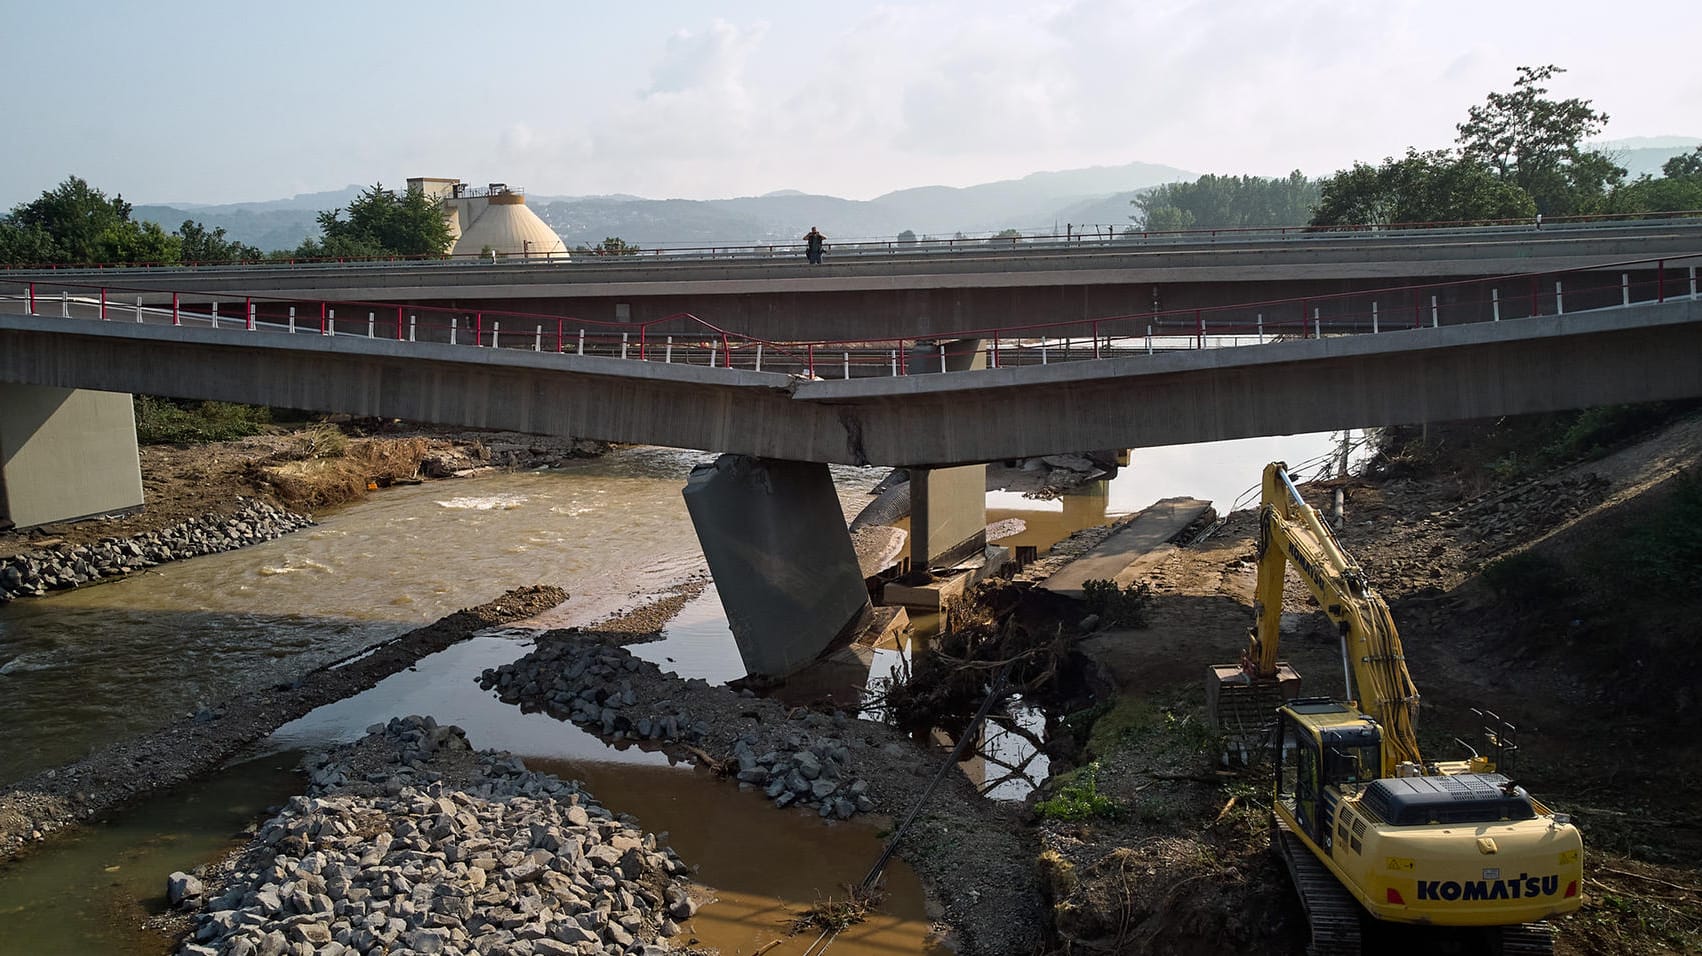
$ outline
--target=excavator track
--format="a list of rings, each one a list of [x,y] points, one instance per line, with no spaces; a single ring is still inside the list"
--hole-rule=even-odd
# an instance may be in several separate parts
[[[1553,925],[1544,921],[1505,927],[1501,933],[1500,956],[1552,956],[1556,929]]]
[[[1273,840],[1287,868],[1305,911],[1311,938],[1307,950],[1308,956],[1361,956],[1360,922],[1363,910],[1328,869],[1321,864],[1281,819],[1274,822]],[[1524,951],[1506,950],[1510,953]]]

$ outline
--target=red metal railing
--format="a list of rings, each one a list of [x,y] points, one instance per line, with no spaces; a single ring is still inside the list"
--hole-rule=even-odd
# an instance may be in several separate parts
[[[774,340],[748,336],[686,311],[632,324],[511,310],[475,310],[379,302],[315,300],[244,296],[241,323],[221,322],[220,304],[199,293],[73,283],[51,283],[61,317],[205,327],[252,333],[313,333],[298,321],[305,310],[318,310],[318,335],[520,350],[834,378],[916,374],[983,365],[997,369],[1279,341],[1552,315],[1698,294],[1697,256],[1638,259],[1571,270],[1387,287],[1373,290],[1007,325],[924,331],[896,338]],[[43,312],[42,281],[0,279],[0,293],[30,315]]]

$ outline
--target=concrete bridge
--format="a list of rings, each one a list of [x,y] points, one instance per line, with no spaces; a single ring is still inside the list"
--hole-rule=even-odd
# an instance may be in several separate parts
[[[1218,309],[1212,327],[1145,333],[1145,317],[1106,317],[1090,342],[1062,352],[1047,330],[1023,329],[991,348],[983,340],[871,343],[885,374],[851,375],[848,349],[839,379],[822,379],[812,351],[769,352],[769,367],[738,368],[727,336],[647,354],[546,346],[543,332],[451,342],[411,340],[401,316],[382,335],[375,317],[340,329],[299,316],[294,335],[273,319],[188,312],[183,308],[114,308],[110,295],[15,296],[0,303],[0,491],[9,507],[58,507],[50,520],[140,504],[128,392],[221,400],[728,452],[689,480],[685,496],[750,669],[780,673],[797,666],[855,622],[868,605],[824,462],[914,466],[912,564],[938,567],[984,549],[981,462],[1043,454],[1502,415],[1702,395],[1702,302],[1690,281],[1692,256],[1544,274],[1534,295],[1523,295],[1529,275],[1453,284],[1428,291],[1416,321],[1382,325],[1386,289],[1324,299],[1286,331]],[[1516,301],[1532,314],[1504,317]],[[10,510],[20,525],[38,516]]]
[[[1097,239],[836,245],[823,266],[810,267],[781,247],[736,247],[573,259],[286,264],[166,269],[74,270],[6,276],[35,283],[42,297],[107,285],[121,301],[166,306],[175,294],[183,306],[204,311],[210,302],[253,299],[297,304],[304,316],[326,304],[345,319],[393,305],[450,311],[513,329],[565,327],[651,337],[689,333],[699,326],[676,318],[688,313],[710,327],[752,340],[827,343],[980,336],[1046,326],[1054,337],[1088,338],[1106,316],[1147,317],[1160,329],[1192,324],[1191,312],[1270,301],[1272,324],[1312,315],[1336,321],[1349,293],[1383,290],[1382,315],[1422,313],[1434,293],[1448,306],[1449,283],[1465,278],[1522,275],[1541,288],[1545,275],[1628,261],[1687,255],[1702,249],[1702,217],[1633,222],[1322,232],[1307,229],[1170,234]],[[1529,289],[1503,289],[1511,318]]]

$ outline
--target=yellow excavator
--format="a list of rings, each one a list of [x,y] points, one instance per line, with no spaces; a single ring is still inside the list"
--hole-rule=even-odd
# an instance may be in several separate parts
[[[1581,906],[1583,840],[1568,816],[1545,807],[1508,776],[1516,749],[1512,726],[1486,711],[1483,754],[1462,741],[1468,759],[1428,762],[1420,753],[1415,729],[1419,702],[1388,607],[1313,508],[1304,502],[1282,462],[1269,464],[1263,474],[1254,626],[1241,663],[1211,666],[1207,689],[1212,715],[1231,740],[1243,728],[1275,741],[1274,844],[1289,870],[1310,923],[1312,954],[1359,956],[1363,915],[1388,922],[1463,928],[1502,955],[1552,953],[1553,928],[1545,921]],[[1340,635],[1345,691],[1340,699],[1297,696],[1299,676],[1277,657],[1284,577],[1291,562]]]

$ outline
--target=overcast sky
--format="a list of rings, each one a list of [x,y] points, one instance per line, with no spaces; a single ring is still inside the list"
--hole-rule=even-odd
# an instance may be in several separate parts
[[[792,189],[862,199],[911,185],[971,185],[1045,170],[1146,161],[1202,172],[1318,175],[1404,150],[1450,145],[1456,123],[1491,90],[1510,89],[1517,65],[1561,64],[1553,93],[1588,98],[1612,116],[1606,138],[1702,134],[1702,24],[1690,2],[1528,0],[983,0],[864,3],[618,2],[520,4],[319,2],[268,3],[3,0],[5,91],[0,100],[0,209],[33,198],[71,173],[138,203],[260,200],[422,175],[509,182],[535,194],[718,198]]]

